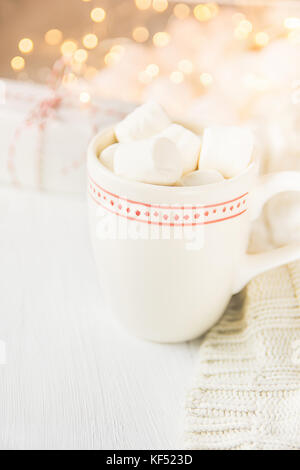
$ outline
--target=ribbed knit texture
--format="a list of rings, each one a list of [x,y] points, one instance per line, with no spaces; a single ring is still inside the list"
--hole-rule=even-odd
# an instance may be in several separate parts
[[[244,292],[234,297],[222,320],[207,334],[200,349],[197,362],[195,383],[187,398],[185,444],[186,449],[213,450],[281,450],[300,450],[300,262],[295,262],[264,274],[251,281]]]

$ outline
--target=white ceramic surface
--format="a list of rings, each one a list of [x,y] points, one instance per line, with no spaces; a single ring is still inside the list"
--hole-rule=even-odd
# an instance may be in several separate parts
[[[113,129],[108,129],[95,136],[88,149],[89,199],[90,227],[94,253],[103,292],[107,300],[108,313],[115,315],[122,324],[135,335],[154,341],[165,342],[178,342],[192,339],[201,335],[218,321],[233,294],[242,289],[251,278],[268,269],[300,258],[300,244],[292,245],[261,254],[251,255],[246,254],[251,222],[259,213],[265,202],[275,194],[289,190],[300,190],[300,173],[294,172],[279,173],[262,177],[258,177],[258,164],[254,161],[244,173],[227,181],[200,187],[164,187],[129,181],[116,176],[100,163],[98,156],[105,147],[116,142]]]

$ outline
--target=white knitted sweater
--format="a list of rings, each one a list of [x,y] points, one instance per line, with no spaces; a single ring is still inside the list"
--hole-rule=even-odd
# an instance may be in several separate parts
[[[244,293],[234,297],[224,317],[206,336],[200,349],[194,386],[188,396],[186,407],[186,418],[185,447],[189,449],[210,450],[252,449],[261,450],[300,449],[300,261],[263,274],[251,281]]]

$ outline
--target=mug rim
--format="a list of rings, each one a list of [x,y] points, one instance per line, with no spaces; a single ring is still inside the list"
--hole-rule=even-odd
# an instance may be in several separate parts
[[[164,193],[173,194],[190,195],[193,193],[205,192],[209,190],[217,190],[226,188],[230,191],[230,187],[235,186],[241,181],[249,176],[252,172],[258,172],[259,166],[259,161],[255,151],[251,162],[245,170],[236,176],[215,183],[200,185],[202,186],[181,186],[159,185],[141,182],[124,178],[115,174],[114,172],[110,170],[101,162],[97,149],[99,148],[100,140],[106,136],[110,136],[116,140],[114,132],[114,126],[111,126],[103,129],[94,136],[88,146],[87,157],[88,167],[90,164],[97,166],[97,173],[102,173],[105,178],[109,178],[114,183],[128,186],[132,189],[141,190],[150,190],[158,194]],[[87,175],[91,178],[97,179],[96,175]]]

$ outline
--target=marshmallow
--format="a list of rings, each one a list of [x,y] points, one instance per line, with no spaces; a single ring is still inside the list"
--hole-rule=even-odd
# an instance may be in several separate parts
[[[201,144],[201,138],[189,130],[180,125],[176,124],[173,124],[160,133],[160,136],[165,137],[169,139],[175,143],[181,154],[183,159],[183,174],[189,173],[195,170],[197,166],[200,152]]]
[[[160,133],[171,124],[171,122],[168,116],[158,103],[150,101],[137,108],[122,121],[116,125],[115,132],[117,139],[120,143],[127,143],[132,141],[146,139]]]
[[[202,145],[198,167],[200,170],[205,169],[215,169],[221,172],[224,177],[229,178],[236,176],[246,169],[250,163],[254,148],[254,139],[251,131],[244,128],[233,126],[223,127],[218,127],[205,128],[202,141]]]
[[[166,138],[160,137],[155,137],[142,141],[133,142],[119,145],[116,150],[114,160],[114,172],[118,175],[125,178],[142,182],[161,185],[171,185],[175,183],[179,180],[182,174],[183,167],[181,155],[175,144]]]
[[[216,170],[200,170],[189,173],[181,178],[180,183],[184,186],[197,186],[215,183],[219,182],[224,180],[224,179],[221,173]]]
[[[114,167],[114,155],[117,148],[120,144],[114,144],[107,147],[102,151],[100,156],[100,160],[106,167],[112,171],[113,171]]]

